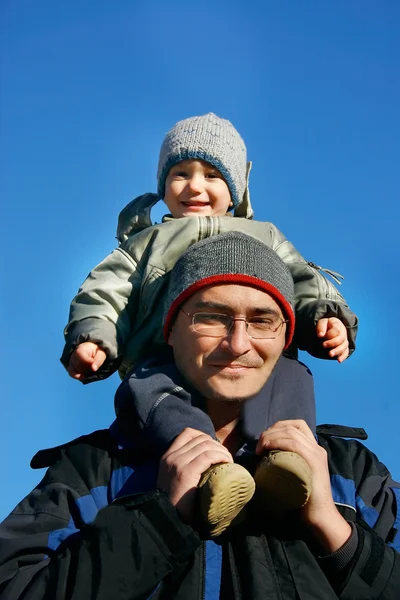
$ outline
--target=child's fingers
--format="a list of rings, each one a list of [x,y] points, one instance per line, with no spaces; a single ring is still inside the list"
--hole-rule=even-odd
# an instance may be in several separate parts
[[[93,363],[95,355],[98,350],[99,349],[97,345],[91,342],[86,342],[77,346],[72,355],[70,357],[75,359],[75,364],[87,365],[89,366]]]
[[[347,339],[340,335],[336,335],[336,336],[330,339],[325,340],[322,345],[324,349],[332,349],[336,348],[347,341]]]
[[[67,370],[68,374],[73,378],[79,380],[83,377],[82,376],[81,372],[74,367],[71,363],[71,360],[67,368]]]
[[[87,366],[83,364],[79,357],[73,354],[72,354],[67,370],[69,374],[72,378],[80,380],[84,377],[84,374],[87,369]]]
[[[97,345],[91,342],[86,342],[77,346],[71,355],[67,370],[71,377],[78,379],[83,379],[84,377],[91,368],[97,351],[100,350]]]
[[[325,337],[327,331],[328,323],[328,318],[323,318],[318,320],[316,327],[317,336],[320,337]]]
[[[343,362],[349,355],[349,345],[347,340],[329,352],[329,356],[333,358],[336,356],[339,362]]]
[[[99,348],[96,353],[93,361],[91,365],[92,370],[95,372],[102,366],[105,361],[107,356],[105,352],[101,349]]]
[[[349,356],[350,352],[348,347],[341,355],[337,357],[338,362],[341,363],[345,361]]]

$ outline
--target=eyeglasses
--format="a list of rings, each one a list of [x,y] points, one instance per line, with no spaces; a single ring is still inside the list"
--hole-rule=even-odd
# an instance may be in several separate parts
[[[196,313],[188,313],[181,308],[180,310],[186,315],[192,318],[192,323],[194,331],[209,337],[213,337],[217,338],[229,335],[233,327],[235,321],[243,321],[246,325],[246,331],[249,336],[254,339],[273,339],[279,336],[282,326],[289,321],[273,315],[268,315],[268,317],[252,317],[248,319],[241,317],[234,317],[225,314],[200,312]]]

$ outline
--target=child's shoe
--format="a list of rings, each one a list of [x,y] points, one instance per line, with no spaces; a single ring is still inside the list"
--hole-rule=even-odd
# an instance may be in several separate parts
[[[309,498],[312,487],[311,471],[309,465],[299,454],[287,451],[273,450],[263,457],[256,470],[254,476],[256,486],[255,501],[260,510],[266,509],[273,514],[281,514],[288,511],[300,508],[306,504]]]
[[[200,525],[209,537],[216,537],[225,531],[252,497],[255,490],[255,484],[253,478],[245,468],[235,463],[219,463],[211,466],[203,473],[198,484],[198,503],[200,514]]]

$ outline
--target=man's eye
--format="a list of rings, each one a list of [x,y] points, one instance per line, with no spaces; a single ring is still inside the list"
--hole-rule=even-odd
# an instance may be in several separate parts
[[[195,316],[197,317],[197,322],[208,325],[218,325],[225,324],[229,319],[228,315],[215,314],[203,313],[199,313]]]
[[[269,318],[253,318],[248,321],[248,322],[254,325],[259,326],[265,326],[267,327],[272,326],[276,323],[273,319]]]

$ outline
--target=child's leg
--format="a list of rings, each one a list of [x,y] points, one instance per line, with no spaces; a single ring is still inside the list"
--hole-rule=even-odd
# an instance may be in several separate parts
[[[118,420],[123,426],[124,433],[129,439],[133,446],[147,451],[156,456],[162,456],[172,442],[187,426],[203,432],[215,438],[215,430],[211,421],[207,414],[199,408],[193,405],[196,401],[189,392],[184,389],[181,377],[169,355],[167,353],[142,362],[126,377],[117,390],[115,397],[115,407]]]
[[[132,445],[160,457],[186,426],[202,431],[215,439],[215,432],[212,422],[206,413],[194,404],[200,404],[200,399],[183,388],[183,382],[172,360],[164,355],[143,362],[122,382],[115,396],[115,404],[119,426]],[[202,474],[198,486],[199,525],[204,535],[211,537],[219,536],[230,525],[253,495],[255,487],[253,478],[245,468],[235,463],[214,464]]]
[[[313,377],[309,369],[302,363],[294,359],[282,356],[276,366],[268,381],[258,395],[244,404],[242,412],[242,428],[246,437],[257,440],[262,432],[279,420],[304,419],[314,433],[316,426],[316,412]]]
[[[314,387],[312,375],[308,368],[297,360],[281,356],[269,380],[259,395],[244,406],[242,417],[242,426],[248,436],[258,439],[261,432],[279,420],[302,419],[307,422],[311,430],[315,431],[316,424]],[[282,512],[301,507],[306,503],[311,492],[311,473],[308,465],[304,459],[294,452],[274,451],[267,454],[260,462],[255,472],[256,492],[255,498],[261,508],[269,513]]]

